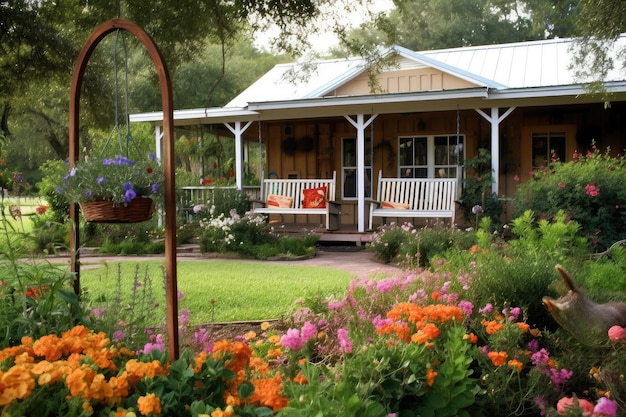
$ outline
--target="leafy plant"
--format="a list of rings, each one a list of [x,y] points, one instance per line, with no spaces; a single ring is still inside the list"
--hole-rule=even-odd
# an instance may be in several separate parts
[[[518,187],[514,201],[516,209],[515,216],[519,216],[527,210],[532,210],[539,219],[551,219],[560,211],[580,225],[580,231],[598,251],[602,251],[623,237],[626,232],[626,191],[622,185],[626,180],[626,161],[623,156],[611,157],[608,148],[604,155],[593,145],[593,151],[584,156],[575,154],[572,161],[565,163],[556,161],[541,171],[535,172],[531,181]]]
[[[79,163],[59,179],[55,191],[59,194],[64,195],[67,201],[78,203],[104,199],[110,200],[116,204],[128,203],[140,196],[155,197],[162,195],[164,177],[162,167],[154,154],[149,154],[148,159],[135,161],[123,156],[118,155],[113,158],[106,158],[102,160],[90,159]]]

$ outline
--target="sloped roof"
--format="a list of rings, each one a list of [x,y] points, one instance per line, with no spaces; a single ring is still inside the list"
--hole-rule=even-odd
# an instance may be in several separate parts
[[[478,87],[486,87],[493,89],[551,87],[578,84],[574,77],[574,72],[570,67],[573,55],[572,46],[575,40],[569,38],[515,43],[456,48],[416,52],[399,46],[390,47],[383,55],[397,54],[405,60],[421,66],[428,66],[473,83]],[[361,58],[349,58],[318,61],[310,68],[302,68],[310,71],[305,79],[289,78],[290,73],[299,71],[300,63],[282,64],[276,66],[230,102],[224,107],[246,107],[248,103],[296,100],[320,98],[365,71],[367,62]],[[609,75],[607,82],[626,80],[625,72],[615,69]],[[622,35],[616,44],[622,46],[626,45],[626,35]]]

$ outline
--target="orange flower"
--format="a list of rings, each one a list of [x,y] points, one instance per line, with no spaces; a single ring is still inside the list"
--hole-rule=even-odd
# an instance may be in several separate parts
[[[270,324],[267,322],[262,322],[260,326],[262,331],[266,331],[270,328]]]
[[[480,248],[479,246],[475,244],[475,245],[472,246],[469,250],[470,253],[473,254],[477,253]]]
[[[160,399],[153,393],[151,393],[144,396],[138,397],[137,402],[138,408],[141,414],[145,415],[156,414],[161,414],[162,410]]]
[[[297,375],[293,378],[293,382],[297,383],[298,384],[307,384],[308,382],[308,380],[300,370]]]
[[[487,321],[483,319],[481,323],[485,328],[487,333],[487,334],[494,335],[498,333],[504,326],[504,324],[502,323],[498,323],[494,320],[490,321]]]
[[[429,368],[428,370],[427,368],[426,378],[426,382],[427,386],[432,386],[434,383],[436,376],[437,378],[438,373],[435,371]]]
[[[468,343],[475,344],[478,342],[478,337],[473,333],[468,333],[470,334],[466,334],[463,336],[463,340],[466,340],[470,342]]]
[[[488,356],[491,360],[494,365],[495,366],[499,366],[503,365],[506,361],[508,354],[508,353],[503,351],[501,352],[488,352]]]
[[[437,291],[433,291],[431,294],[431,299],[437,301],[435,300],[439,300],[441,298],[441,294]]]
[[[256,332],[252,331],[248,331],[244,336],[244,339],[247,341],[249,341],[255,338],[256,336]]]
[[[283,388],[281,373],[276,373],[273,378],[253,379],[251,381],[255,388],[253,393],[247,401],[250,404],[259,404],[263,406],[271,407],[274,413],[287,406],[288,400],[280,394]]]
[[[222,411],[221,408],[218,408],[211,413],[211,417],[234,417],[235,414],[233,406],[229,405],[228,405],[225,410]]]
[[[530,330],[530,326],[526,323],[522,322],[517,322],[516,324],[522,331],[526,333],[527,332]]]
[[[514,359],[507,361],[507,365],[512,368],[516,370],[517,372],[521,372],[523,368],[523,363],[515,359]]]
[[[418,330],[419,331],[411,336],[411,341],[418,344],[424,344],[433,339],[439,336],[440,332],[439,328],[435,325],[431,323],[427,323],[422,329]]]

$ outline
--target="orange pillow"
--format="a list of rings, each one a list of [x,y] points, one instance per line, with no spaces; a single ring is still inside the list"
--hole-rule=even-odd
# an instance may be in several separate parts
[[[386,201],[382,201],[381,204],[381,208],[394,209],[407,210],[410,208],[409,204],[402,203],[398,203]]]
[[[267,202],[266,203],[268,208],[291,208],[293,201],[293,197],[279,195],[273,194],[269,194],[267,198]]]
[[[303,200],[302,204],[303,208],[326,208],[326,192],[327,188],[324,186],[315,188],[307,189],[303,189]]]

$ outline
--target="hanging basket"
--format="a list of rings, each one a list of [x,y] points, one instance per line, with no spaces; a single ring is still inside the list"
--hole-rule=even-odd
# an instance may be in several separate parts
[[[87,222],[102,223],[137,223],[146,221],[151,219],[155,210],[155,205],[153,199],[146,197],[139,197],[126,204],[120,205],[115,205],[111,200],[99,200],[80,203],[83,216]]]

